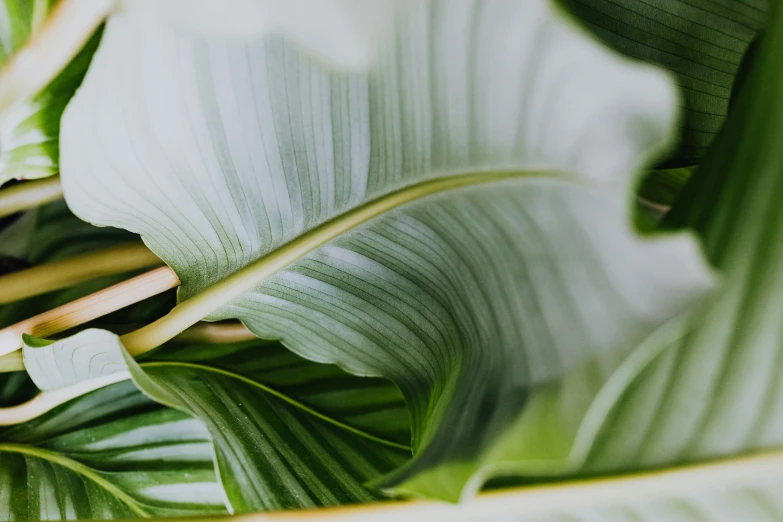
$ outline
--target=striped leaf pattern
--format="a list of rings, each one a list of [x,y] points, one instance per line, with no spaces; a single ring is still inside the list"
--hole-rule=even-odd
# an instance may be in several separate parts
[[[82,80],[99,40],[97,34],[60,74],[43,90],[32,98],[13,105],[4,112],[0,121],[0,185],[11,179],[31,179],[49,176],[58,172],[58,143],[60,118],[65,107]],[[22,47],[34,31],[39,30],[57,0],[2,0],[0,4],[0,67]]]
[[[476,491],[485,477],[475,472],[504,466],[508,452],[496,445],[523,412],[529,393],[598,354],[629,349],[647,332],[705,294],[712,281],[694,242],[685,236],[640,240],[625,221],[634,170],[668,140],[673,123],[674,91],[660,73],[609,54],[559,15],[548,1],[504,2],[424,1],[398,23],[394,40],[382,49],[380,62],[367,75],[334,74],[305,59],[280,39],[246,45],[183,37],[151,27],[138,27],[122,16],[111,18],[85,83],[63,118],[63,180],[67,201],[76,214],[93,223],[123,227],[142,234],[146,243],[176,271],[183,283],[178,297],[203,299],[223,282],[295,250],[297,257],[261,284],[246,283],[247,293],[213,313],[212,319],[240,317],[259,337],[277,339],[307,359],[336,364],[357,375],[389,377],[400,387],[411,410],[415,461],[378,484],[395,491],[453,499]]]
[[[753,39],[766,23],[770,0],[559,0],[606,43],[629,56],[662,66],[674,73],[682,89],[685,113],[681,128],[680,145],[669,161],[670,165],[677,166],[697,163],[715,137],[727,115],[734,79],[744,54]]]
[[[86,395],[28,423],[0,430],[0,520],[30,520],[105,519],[175,515],[216,514],[225,512],[222,488],[216,479],[212,459],[212,450],[207,433],[199,422],[178,411],[162,408],[144,397],[129,383],[121,383]]]
[[[400,465],[410,457],[408,415],[400,392],[388,381],[351,377],[333,366],[309,363],[276,344],[266,344],[255,341],[232,348],[231,353],[215,358],[215,346],[211,347],[213,360],[200,361],[186,348],[181,348],[185,361],[177,361],[176,352],[164,352],[141,364],[145,375],[134,374],[137,385],[153,399],[192,414],[206,425],[212,435],[217,457],[217,466],[233,512],[246,512],[333,505],[380,500],[381,495],[365,486],[368,481]]]
[[[389,381],[353,377],[333,366],[316,364],[300,358],[276,343],[253,341],[237,345],[184,346],[164,349],[138,364],[125,353],[117,336],[105,331],[92,329],[42,347],[25,348],[34,351],[42,350],[52,355],[45,364],[30,365],[27,369],[36,383],[49,394],[57,394],[57,386],[89,384],[101,380],[87,371],[104,354],[119,354],[126,372],[146,395],[158,402],[189,414],[208,428],[214,448],[217,471],[222,480],[228,505],[233,513],[333,505],[380,500],[379,492],[364,485],[370,480],[401,465],[410,457],[408,413],[400,392]]]

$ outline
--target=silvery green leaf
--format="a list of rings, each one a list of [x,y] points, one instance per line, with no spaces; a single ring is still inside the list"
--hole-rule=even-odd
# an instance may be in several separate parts
[[[247,281],[244,294],[216,310],[211,318],[239,317],[260,337],[275,338],[307,359],[337,364],[357,375],[388,377],[401,387],[412,413],[414,462],[378,483],[392,490],[452,499],[474,492],[486,477],[482,469],[515,468],[503,442],[524,411],[531,392],[595,357],[626,352],[653,328],[686,308],[709,289],[713,281],[694,241],[686,234],[642,239],[629,226],[627,197],[637,168],[670,140],[676,95],[664,74],[613,55],[586,36],[546,0],[520,2],[424,2],[398,21],[394,40],[383,47],[379,63],[365,76],[331,72],[309,61],[279,39],[250,43],[218,42],[137,26],[121,15],[111,19],[86,81],[63,118],[63,179],[67,201],[77,215],[96,224],[120,226],[142,234],[145,241],[181,278],[180,299],[208,299],[221,280]],[[258,285],[249,274],[266,269],[281,255],[294,256]]]

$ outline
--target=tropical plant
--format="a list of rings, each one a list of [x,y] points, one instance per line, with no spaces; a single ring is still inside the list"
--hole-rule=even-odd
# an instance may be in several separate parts
[[[775,142],[783,136],[783,7],[763,1],[649,0],[404,0],[267,0],[0,0],[0,183],[14,177],[0,195],[0,520],[227,515],[264,512],[264,518],[463,520],[783,520],[780,485],[783,438],[783,342],[778,312],[783,219],[777,214],[783,159]]]

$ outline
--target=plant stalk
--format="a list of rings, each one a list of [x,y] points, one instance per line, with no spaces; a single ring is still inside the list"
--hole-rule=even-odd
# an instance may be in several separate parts
[[[20,101],[34,95],[51,82],[80,50],[114,7],[114,0],[60,0],[44,24],[24,47],[12,56],[0,72],[0,112]]]
[[[69,287],[100,277],[160,265],[164,263],[142,243],[123,245],[96,252],[89,253],[37,266],[0,277],[0,305]]]
[[[64,331],[175,287],[181,283],[175,273],[169,267],[161,267],[100,291],[0,330],[0,357],[22,348],[22,334],[26,333],[34,336],[45,337]]]
[[[63,198],[63,192],[59,176],[53,176],[48,178],[38,180],[28,181],[0,190],[0,218],[39,206]]]
[[[231,344],[259,339],[241,323],[237,321],[228,323],[198,323],[171,339],[170,343],[183,344]],[[0,373],[6,373],[25,370],[22,351],[18,350],[0,357]],[[111,331],[115,331],[112,327],[106,327]]]

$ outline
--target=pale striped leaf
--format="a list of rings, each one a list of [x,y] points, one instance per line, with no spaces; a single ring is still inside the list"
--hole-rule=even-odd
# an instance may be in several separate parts
[[[145,398],[129,382],[112,386],[82,397],[28,423],[0,430],[0,520],[28,520],[105,519],[156,516],[216,514],[225,512],[223,491],[215,476],[208,434],[199,422],[178,411],[162,408]]]
[[[45,88],[30,99],[23,100],[4,111],[0,118],[0,185],[11,179],[31,179],[49,176],[58,172],[58,141],[60,118],[67,103],[81,82],[100,38],[96,35],[62,72]],[[24,45],[34,31],[39,30],[57,0],[1,0],[0,5],[0,67]]]
[[[690,165],[698,162],[721,127],[727,114],[734,80],[744,54],[753,39],[766,23],[770,0],[643,0],[559,0],[566,6],[605,42],[628,55],[666,68],[674,73],[683,91],[685,113],[681,128],[680,145],[668,162],[673,165]]]
[[[308,359],[336,363],[356,374],[388,377],[401,387],[411,410],[416,460],[382,483],[388,488],[452,499],[477,490],[489,470],[514,464],[501,441],[523,412],[530,391],[597,355],[629,349],[648,331],[686,307],[710,286],[709,275],[691,238],[666,236],[647,241],[636,237],[627,221],[627,200],[635,167],[667,141],[673,122],[673,89],[658,72],[611,55],[575,28],[544,0],[521,2],[423,2],[396,26],[396,39],[384,48],[380,63],[365,76],[333,74],[305,60],[281,40],[244,44],[189,39],[113,17],[82,89],[63,118],[63,181],[70,208],[88,221],[140,231],[148,245],[175,269],[182,281],[179,298],[207,299],[227,276],[249,290],[210,317],[240,317],[258,336],[277,339]],[[284,267],[264,272],[279,256],[288,256]],[[255,273],[272,276],[256,285]]]

